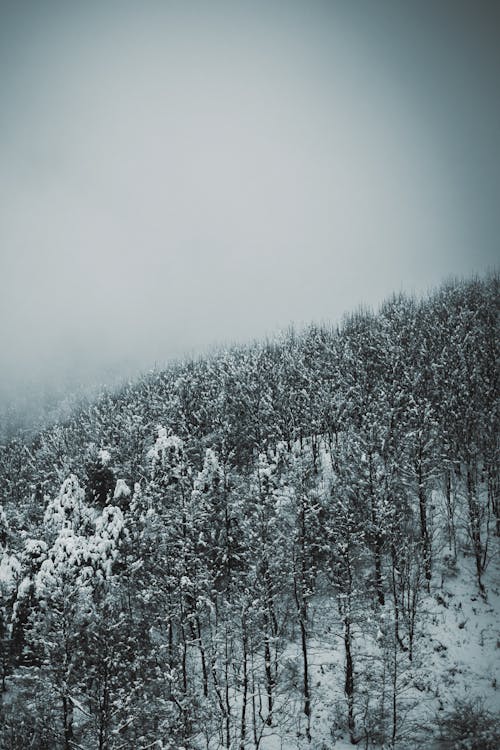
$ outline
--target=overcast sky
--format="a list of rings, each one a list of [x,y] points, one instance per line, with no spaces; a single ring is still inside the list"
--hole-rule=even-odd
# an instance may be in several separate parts
[[[49,379],[71,371],[84,381],[110,368],[142,368],[225,342],[244,341],[270,334],[294,322],[335,321],[361,303],[375,306],[393,291],[424,292],[450,275],[466,275],[498,266],[500,225],[500,3],[477,0],[393,2],[382,0],[204,2],[0,0],[0,386],[25,379]]]

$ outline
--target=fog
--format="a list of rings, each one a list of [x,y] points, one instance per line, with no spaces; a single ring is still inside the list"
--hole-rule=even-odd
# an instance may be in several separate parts
[[[243,342],[311,321],[336,321],[360,304],[375,306],[394,290],[422,293],[449,276],[481,273],[497,265],[500,197],[500,32],[498,2],[469,2],[303,2],[21,2],[14,0],[0,5],[0,400],[31,384],[88,383],[149,368],[173,358],[198,354],[226,342]]]

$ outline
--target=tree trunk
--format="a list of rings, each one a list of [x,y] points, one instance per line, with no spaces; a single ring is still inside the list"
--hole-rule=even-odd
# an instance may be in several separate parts
[[[427,582],[427,588],[429,591],[429,586],[432,574],[431,547],[427,521],[427,502],[425,490],[421,483],[419,485],[419,489],[418,493],[419,497],[419,505],[421,529],[422,546],[425,576]]]
[[[351,744],[356,744],[355,733],[354,704],[354,675],[351,637],[351,623],[348,615],[344,619],[344,640],[346,661],[345,672],[345,692],[347,700],[348,714],[348,726]]]
[[[385,597],[383,589],[382,566],[382,543],[380,534],[377,533],[375,540],[375,548],[374,552],[375,564],[375,584],[378,601],[381,606],[385,606]]]
[[[467,487],[467,496],[469,515],[469,525],[475,561],[478,584],[481,593],[484,594],[485,590],[482,580],[482,575],[484,571],[484,554],[483,543],[481,537],[481,513],[480,506],[478,501],[473,469],[468,466],[466,475]]]
[[[272,724],[273,696],[273,681],[271,665],[271,655],[269,639],[267,631],[264,637],[264,657],[265,665],[266,687],[268,706],[268,712],[266,722],[270,727]],[[267,627],[267,621],[264,626]]]
[[[374,536],[374,552],[375,574],[375,587],[379,604],[384,607],[385,601],[385,597],[383,589],[382,568],[382,561],[383,539],[382,535],[378,527],[378,520],[375,505],[375,493],[373,473],[373,459],[370,452],[369,459],[369,487],[371,507],[371,519]]]
[[[197,639],[199,648],[202,668],[203,684],[203,693],[205,698],[208,697],[208,672],[206,660],[205,650],[203,646],[201,631],[201,626],[199,617],[197,615],[196,620],[196,636],[195,634],[194,625],[192,625],[193,638]]]
[[[243,685],[241,716],[240,741],[240,750],[245,750],[246,726],[246,718],[248,695],[248,643],[246,625],[246,613],[244,610],[242,618],[242,635],[243,657]]]
[[[62,698],[63,716],[64,738],[64,750],[72,750],[73,732],[73,708],[70,700],[65,694]]]
[[[295,571],[294,578],[294,590],[301,636],[301,642],[303,666],[303,681],[304,713],[307,718],[306,735],[309,742],[311,741],[310,727],[311,705],[311,701],[309,681],[308,647],[307,642],[307,603],[304,590],[305,585],[304,576],[304,567],[303,564],[300,577],[300,582],[297,580],[299,571]]]
[[[447,468],[446,473],[445,491],[448,528],[449,549],[453,552],[453,556],[456,561],[457,555],[457,545],[455,525],[455,511],[452,490],[451,470]]]

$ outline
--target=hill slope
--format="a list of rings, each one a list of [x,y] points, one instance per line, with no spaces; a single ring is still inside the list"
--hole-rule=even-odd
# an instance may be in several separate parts
[[[393,297],[376,314],[357,312],[338,331],[314,326],[301,333],[174,366],[101,398],[29,440],[13,439],[0,452],[1,519],[0,620],[3,718],[0,748],[151,748],[326,748],[348,744],[407,748],[442,740],[460,747],[494,748],[498,698],[497,648],[499,512],[497,346],[498,279],[491,278],[447,285],[424,301]]]

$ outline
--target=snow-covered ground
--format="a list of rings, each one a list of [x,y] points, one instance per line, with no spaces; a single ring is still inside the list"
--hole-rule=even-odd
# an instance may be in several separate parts
[[[481,699],[488,710],[500,717],[500,559],[493,559],[484,578],[487,593],[486,600],[478,594],[472,559],[463,557],[459,560],[456,574],[438,579],[421,603],[421,614],[417,626],[415,655],[412,664],[403,652],[398,653],[398,705],[401,716],[396,746],[402,748],[443,748],[436,736],[436,718],[453,708],[455,700]],[[340,622],[332,600],[317,600],[311,608],[313,637],[309,641],[312,702],[311,743],[306,738],[306,724],[300,692],[301,664],[298,642],[288,644],[283,655],[284,669],[291,673],[290,693],[282,698],[281,709],[276,710],[276,726],[265,730],[261,750],[302,750],[307,747],[316,750],[346,750],[353,747],[345,730],[344,654]],[[374,694],[381,691],[380,658],[380,629],[373,621],[373,636],[361,638],[360,629],[355,630],[355,644],[358,684],[372,680]],[[381,748],[381,744],[367,744],[363,736],[363,705],[369,703],[368,696],[356,695],[359,747]],[[388,614],[392,603],[388,600],[386,606]]]

